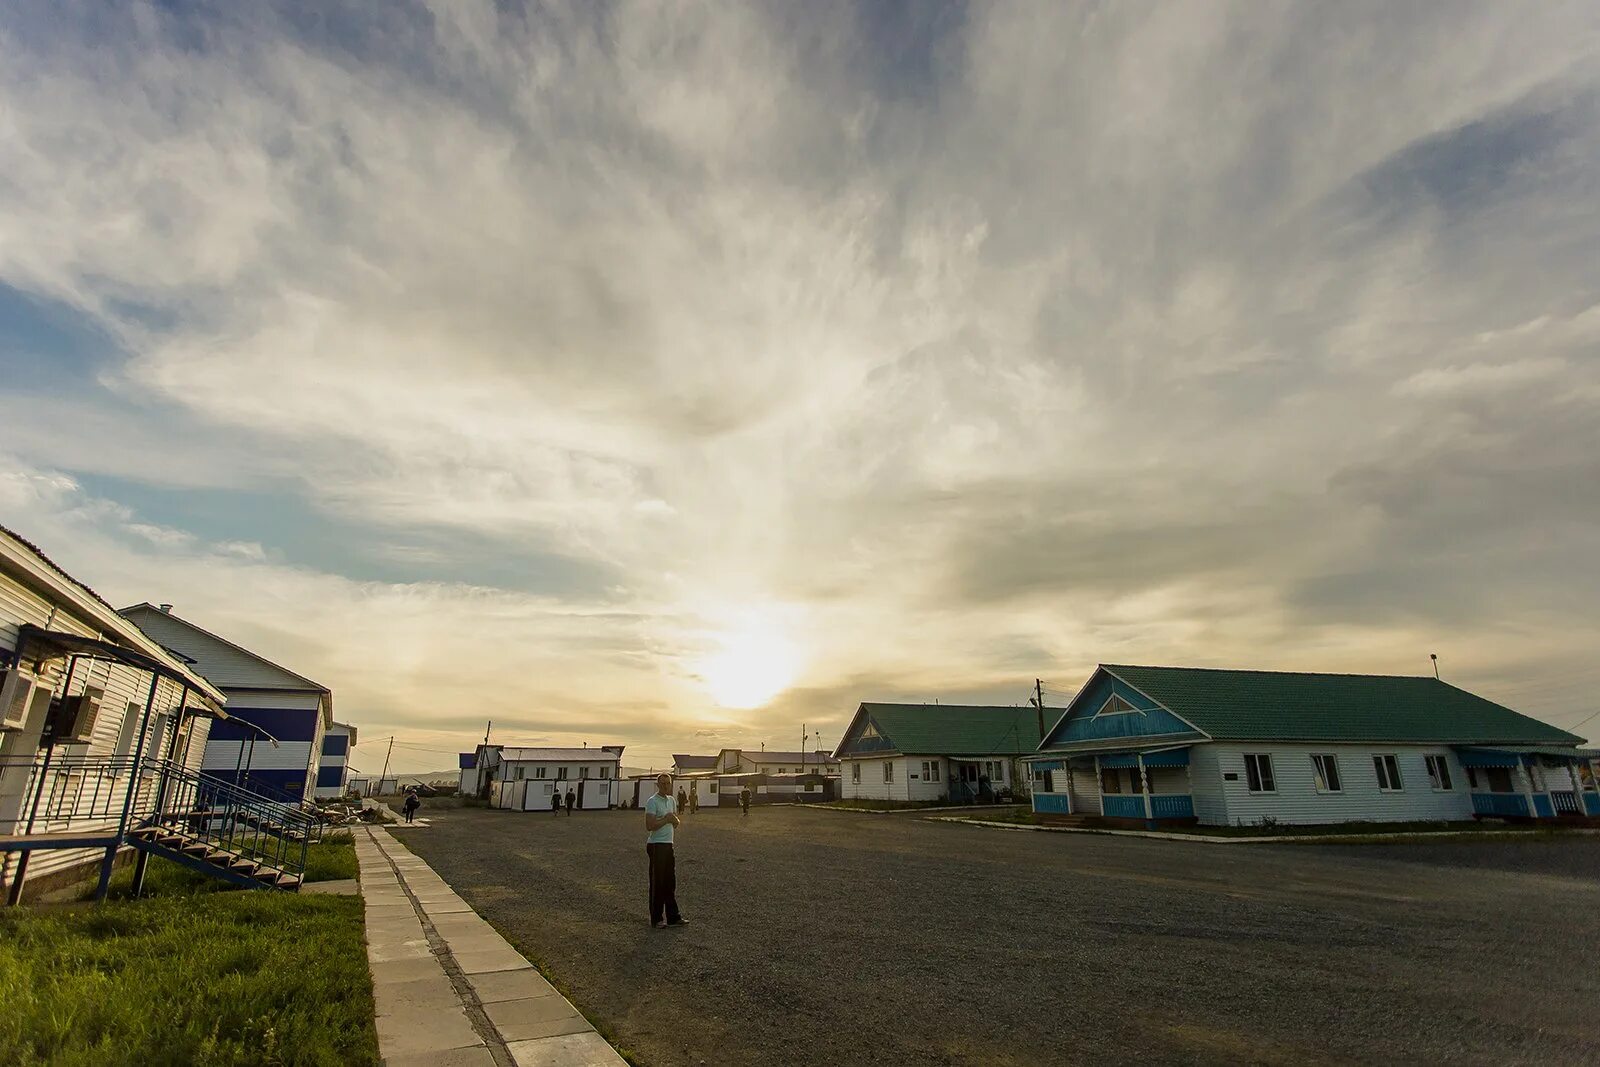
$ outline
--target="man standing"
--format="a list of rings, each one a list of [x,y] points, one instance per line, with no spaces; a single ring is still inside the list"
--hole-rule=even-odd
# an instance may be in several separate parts
[[[550,803],[553,816],[559,817],[562,803],[562,796],[559,787],[553,787],[551,793],[551,799]]]
[[[570,817],[573,811],[576,799],[576,794],[573,788],[569,786],[565,799],[566,814]]]
[[[739,799],[743,815],[748,816],[751,800],[751,792],[747,784],[740,790]]]
[[[681,823],[672,789],[671,775],[664,773],[657,778],[657,793],[646,802],[647,853],[649,864],[649,898],[651,927],[682,926],[688,922],[680,914],[675,895],[674,831]]]

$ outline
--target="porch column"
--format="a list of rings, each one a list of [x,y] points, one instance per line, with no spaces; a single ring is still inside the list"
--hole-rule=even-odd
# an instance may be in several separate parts
[[[1099,800],[1099,805],[1101,809],[1100,814],[1103,818],[1105,814],[1105,798],[1100,766],[1098,756],[1093,756],[1093,770],[1097,796]]]
[[[1538,815],[1536,806],[1534,802],[1533,777],[1533,766],[1527,762],[1526,758],[1519,757],[1518,762],[1522,773],[1525,791],[1524,795],[1530,818],[1537,819]]]
[[[1147,823],[1153,822],[1153,814],[1151,794],[1151,780],[1145,768],[1142,752],[1136,754],[1136,763],[1142,786],[1145,817]]]

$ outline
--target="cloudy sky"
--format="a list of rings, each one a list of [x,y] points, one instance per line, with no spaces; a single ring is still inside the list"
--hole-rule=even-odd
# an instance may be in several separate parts
[[[373,739],[398,732],[402,770],[444,767],[494,719],[500,739],[629,744],[630,766],[736,743],[796,748],[803,721],[829,746],[860,699],[1024,701],[1036,675],[1064,701],[1098,661],[1425,674],[1436,651],[1446,678],[1567,727],[1600,710],[1600,16],[1595,4],[580,4],[541,6],[441,0],[310,14],[308,5],[7,4],[0,21],[0,518],[115,602],[157,601],[334,687],[337,712]]]

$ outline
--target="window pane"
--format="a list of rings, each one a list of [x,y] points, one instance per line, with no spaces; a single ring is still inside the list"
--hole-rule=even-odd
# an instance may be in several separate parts
[[[1327,764],[1326,771],[1329,789],[1336,792],[1342,790],[1336,757],[1329,754],[1326,758]]]
[[[1263,755],[1258,757],[1263,791],[1275,791],[1275,786],[1270,755]]]
[[[1259,772],[1254,757],[1247,755],[1245,759],[1248,789],[1252,792],[1259,792],[1261,787]]]

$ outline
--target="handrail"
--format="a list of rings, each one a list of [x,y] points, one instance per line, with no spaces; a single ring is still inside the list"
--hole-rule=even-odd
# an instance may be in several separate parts
[[[148,756],[141,759],[125,756],[45,756],[0,758],[0,771],[26,768],[31,772],[23,794],[26,802],[9,827],[0,824],[0,833],[44,833],[95,828],[122,839],[134,828],[157,828],[190,842],[224,849],[281,872],[303,873],[308,845],[321,836],[322,819],[296,805],[280,802],[172,761]]]

